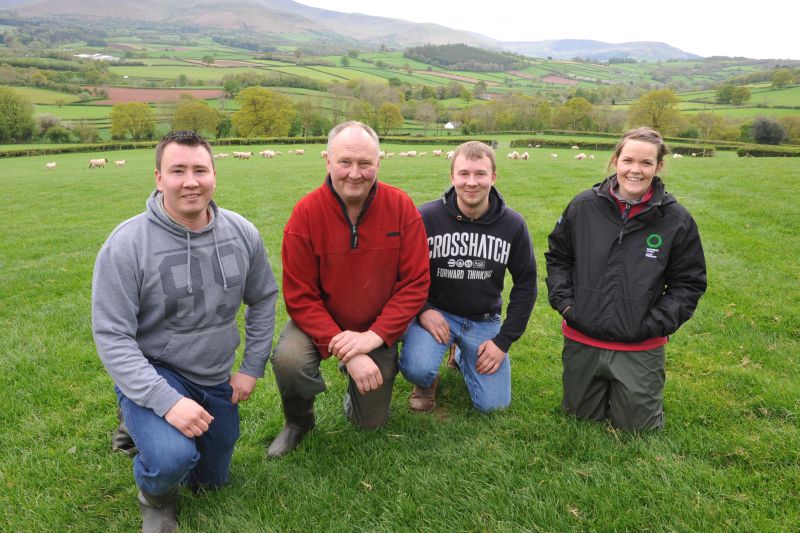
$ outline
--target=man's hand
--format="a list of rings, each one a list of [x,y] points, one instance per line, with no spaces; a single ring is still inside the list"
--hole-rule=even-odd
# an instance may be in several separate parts
[[[350,377],[354,382],[360,394],[364,395],[369,392],[377,389],[384,384],[380,370],[373,360],[367,354],[358,354],[349,359],[346,363],[347,370]]]
[[[205,409],[193,400],[183,397],[164,414],[164,419],[187,437],[192,438],[200,436],[208,430],[209,424],[213,421],[214,417],[208,413]]]
[[[433,309],[428,309],[419,316],[420,325],[431,334],[436,341],[441,344],[446,344],[450,342],[450,337],[449,324],[442,314],[438,311]]]
[[[507,354],[500,349],[492,340],[487,340],[478,347],[477,354],[476,370],[481,374],[491,374],[497,371]]]
[[[238,372],[230,378],[229,383],[233,389],[231,401],[234,404],[248,400],[255,387],[257,378]]]
[[[361,354],[366,354],[379,347],[383,344],[383,339],[371,330],[362,333],[346,330],[341,332],[332,338],[327,350],[345,364],[355,356]]]

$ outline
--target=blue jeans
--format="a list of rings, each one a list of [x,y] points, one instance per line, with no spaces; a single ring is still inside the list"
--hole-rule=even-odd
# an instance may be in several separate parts
[[[399,362],[399,367],[404,377],[409,381],[420,387],[428,387],[433,384],[444,355],[452,342],[457,345],[456,359],[475,408],[484,412],[502,409],[511,403],[511,371],[508,353],[497,371],[491,374],[479,374],[476,369],[478,348],[484,341],[493,339],[500,330],[501,318],[497,315],[481,321],[475,321],[442,311],[438,310],[448,322],[450,331],[450,343],[438,343],[429,332],[422,327],[417,318],[412,321],[405,334]]]
[[[191,489],[206,488],[211,489],[218,488],[228,483],[231,460],[235,443],[239,436],[239,419],[238,406],[231,403],[232,389],[228,382],[212,386],[203,386],[190,381],[169,367],[153,365],[157,372],[180,394],[197,402],[214,417],[208,431],[199,437],[189,438],[151,410],[138,405],[126,397],[115,387],[120,407],[126,424],[139,452],[133,463],[134,478],[140,490],[153,495],[164,495],[179,484],[187,484]]]

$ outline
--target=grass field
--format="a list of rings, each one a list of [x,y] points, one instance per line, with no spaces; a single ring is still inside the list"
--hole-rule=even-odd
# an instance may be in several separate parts
[[[76,95],[32,87],[26,87],[10,86],[11,89],[29,99],[33,104],[54,104],[58,100],[62,100],[67,103],[77,102],[80,98]]]
[[[531,161],[506,161],[504,141],[499,152],[498,185],[509,204],[526,216],[539,264],[540,295],[525,336],[512,347],[513,403],[506,412],[484,417],[472,410],[460,376],[444,371],[439,407],[432,416],[411,415],[407,409],[408,383],[398,377],[390,423],[378,432],[358,431],[345,422],[340,404],[345,383],[331,362],[322,366],[330,389],[317,399],[318,425],[298,450],[280,461],[266,461],[263,450],[284,423],[271,370],[242,409],[242,435],[234,457],[230,487],[201,497],[183,493],[180,506],[181,531],[632,531],[797,531],[800,527],[800,361],[800,298],[796,287],[800,221],[795,199],[800,193],[800,166],[788,159],[741,159],[727,152],[708,159],[669,160],[665,177],[668,187],[695,216],[703,238],[709,269],[709,289],[693,319],[674,336],[667,347],[666,428],[655,435],[627,435],[598,423],[578,422],[560,411],[560,333],[558,316],[547,306],[543,255],[547,235],[570,197],[601,179],[609,153],[599,153],[597,160],[574,161],[570,150],[534,150]],[[96,356],[90,328],[90,281],[95,254],[111,230],[121,221],[140,212],[153,185],[153,152],[147,150],[2,160],[5,226],[0,244],[0,332],[4,355],[0,360],[0,386],[4,392],[0,428],[0,531],[136,531],[140,524],[129,458],[111,453],[109,438],[115,422],[113,385]],[[260,229],[279,280],[281,231],[297,198],[320,184],[324,166],[317,155],[218,162],[217,202],[246,216]],[[447,159],[384,159],[380,179],[404,188],[418,204],[436,197],[447,187]],[[88,158],[127,159],[125,168],[86,169]],[[278,311],[278,328],[287,320],[282,302]],[[43,170],[50,158],[59,161],[56,171]],[[317,154],[321,146],[306,146],[308,154]],[[387,145],[389,152],[415,148]],[[549,151],[560,153],[558,161],[549,160]]]

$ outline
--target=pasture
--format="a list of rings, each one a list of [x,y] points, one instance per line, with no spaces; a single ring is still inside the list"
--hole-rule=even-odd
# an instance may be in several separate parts
[[[284,422],[271,368],[241,411],[242,433],[233,461],[231,486],[205,496],[182,493],[179,508],[181,531],[597,531],[795,531],[800,529],[800,298],[797,287],[797,252],[800,248],[800,166],[788,159],[737,158],[733,153],[718,153],[714,158],[669,160],[664,177],[668,188],[693,214],[701,230],[709,271],[709,288],[694,318],[673,336],[667,348],[666,428],[658,434],[633,435],[567,417],[560,410],[561,335],[558,316],[547,304],[543,255],[548,234],[569,199],[602,178],[609,153],[597,153],[597,160],[575,161],[571,150],[533,149],[530,161],[506,160],[507,142],[498,152],[498,186],[509,205],[525,215],[533,239],[539,271],[539,296],[525,336],[511,348],[513,400],[509,410],[486,417],[472,410],[460,375],[443,369],[439,406],[432,416],[410,414],[406,405],[411,386],[397,378],[391,422],[379,431],[357,431],[343,419],[341,403],[345,382],[331,361],[322,366],[330,390],[317,398],[318,425],[296,452],[277,462],[265,459],[265,448]],[[116,421],[113,385],[96,355],[90,328],[91,274],[96,253],[116,224],[142,211],[153,184],[153,150],[6,159],[0,162],[5,224],[0,248],[0,338],[5,353],[0,360],[0,384],[4,398],[0,419],[0,531],[138,531],[139,515],[129,457],[110,452],[110,436]],[[217,161],[217,203],[249,218],[260,229],[279,280],[281,231],[297,198],[320,184],[325,173],[318,146],[308,145],[303,157]],[[448,187],[447,159],[384,159],[379,179],[405,189],[418,204],[437,197]],[[88,170],[88,159],[108,156],[111,167]],[[431,150],[433,146],[385,145],[386,151]],[[288,318],[279,301],[277,330]],[[286,153],[290,147],[252,145],[243,150],[277,148]],[[45,162],[55,160],[58,168],[45,172]],[[113,167],[115,159],[127,159],[126,167]]]

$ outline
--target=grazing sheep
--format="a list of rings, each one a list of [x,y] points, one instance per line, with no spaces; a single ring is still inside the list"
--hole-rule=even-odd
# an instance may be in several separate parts
[[[428,152],[420,152],[416,155],[419,157],[422,157],[428,154],[426,153]]]
[[[672,157],[674,158],[672,159],[678,159],[683,158],[683,155],[678,153],[674,153]]]
[[[443,154],[443,150],[439,149],[432,151],[432,156],[435,157],[441,157]]]
[[[578,145],[574,145],[570,147],[572,148],[570,149],[574,150],[578,150],[580,149]]]
[[[218,153],[218,154],[213,155],[214,159],[222,159],[226,158],[230,156],[230,154],[226,153]]]
[[[398,157],[403,158],[409,157],[408,156],[407,152],[400,152]]]
[[[510,159],[514,160],[519,159],[520,155],[517,151],[513,151],[507,155],[507,158]]]
[[[252,151],[247,151],[249,152],[234,152],[233,155],[234,158],[243,159],[249,159],[252,157],[253,153]]]
[[[320,157],[322,158],[326,158],[328,154],[329,153],[325,150],[324,150],[320,152]]]
[[[303,149],[296,149],[298,150],[294,150],[294,154],[297,155],[301,156],[304,155],[305,150]]]
[[[520,159],[524,160],[528,160],[530,156],[529,157],[529,153],[527,151],[520,155]]]
[[[541,144],[537,144],[536,143],[535,148],[539,149],[537,148],[541,148]]]
[[[92,168],[105,167],[108,162],[107,158],[102,158],[104,159],[91,159],[89,163],[89,168]]]
[[[591,154],[587,157],[591,160],[594,160],[595,159],[595,155],[593,154]]]
[[[530,148],[532,148],[533,147],[531,143],[528,143],[527,147]]]
[[[382,159],[386,157],[386,152],[383,150],[382,149],[379,153],[379,158]]]
[[[455,155],[455,151],[451,151],[453,150],[447,152],[447,159],[452,161]]]
[[[281,156],[283,155],[282,151],[276,150],[275,153],[276,156]]]
[[[698,154],[696,152],[692,152],[691,155],[693,157],[697,157]]]
[[[576,155],[575,154],[574,159],[579,160],[583,160],[587,157],[585,153],[580,153]]]
[[[554,153],[551,153],[550,155],[551,159],[556,159],[558,158],[558,154]]]
[[[393,152],[387,152],[385,155],[386,158],[391,158],[395,156],[395,153]]]
[[[276,154],[273,150],[266,149],[258,153],[263,158],[274,158]]]
[[[126,160],[117,160],[114,162],[117,167],[120,167],[125,166]]]
[[[411,150],[413,151],[407,151],[406,153],[406,157],[417,157],[417,151]]]
[[[51,170],[56,168],[56,162],[50,162],[45,165],[46,170]]]

